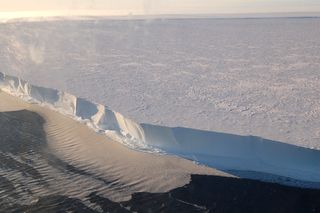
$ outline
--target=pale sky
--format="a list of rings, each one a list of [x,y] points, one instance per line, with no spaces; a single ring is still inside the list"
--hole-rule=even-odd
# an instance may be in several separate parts
[[[28,11],[29,12],[42,14],[62,11],[70,13],[89,14],[114,15],[122,15],[133,14],[146,15],[169,14],[213,14],[236,13],[262,13],[285,12],[320,12],[320,0],[0,0],[0,13],[4,14],[14,12],[24,13]]]

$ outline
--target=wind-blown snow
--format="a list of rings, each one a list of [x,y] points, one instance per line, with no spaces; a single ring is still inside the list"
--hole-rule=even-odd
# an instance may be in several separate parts
[[[105,106],[98,104],[89,101],[61,91],[32,85],[18,78],[0,73],[0,89],[6,92],[24,99],[28,101],[37,103],[51,108],[61,113],[71,116],[75,119],[84,122],[90,127],[99,132],[104,133],[131,148],[144,151],[153,152],[157,152],[161,151],[191,159],[206,165],[225,170],[247,171],[286,177],[297,180],[296,184],[301,185],[301,182],[311,182],[307,186],[320,187],[320,151],[295,146],[252,136],[243,136],[212,132],[183,128],[174,128],[137,123],[112,110]],[[283,180],[278,180],[278,182],[283,182]]]

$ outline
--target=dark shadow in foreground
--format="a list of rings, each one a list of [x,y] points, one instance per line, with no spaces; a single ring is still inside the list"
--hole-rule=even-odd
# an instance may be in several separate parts
[[[214,176],[193,175],[190,183],[182,187],[174,189],[166,193],[152,193],[142,192],[133,194],[131,200],[118,203],[112,201],[90,188],[83,188],[79,185],[78,191],[87,197],[82,200],[58,193],[53,190],[44,195],[34,194],[38,189],[45,189],[50,186],[56,189],[71,188],[64,182],[49,175],[54,172],[56,176],[64,176],[73,181],[85,179],[90,179],[92,183],[101,182],[103,186],[110,188],[116,186],[123,191],[125,183],[121,183],[116,180],[102,178],[97,175],[72,165],[60,159],[47,149],[46,135],[43,127],[45,120],[35,113],[24,110],[23,111],[0,113],[0,212],[149,212],[259,212],[320,212],[320,190],[297,188],[253,180]],[[34,198],[31,203],[24,200],[30,197]],[[37,166],[40,162],[42,166]]]
[[[268,183],[252,180],[213,176],[193,175],[190,183],[182,187],[170,191],[166,193],[147,193],[143,192],[133,194],[131,200],[119,203],[113,202],[93,192],[88,197],[90,202],[100,207],[105,212],[201,212],[260,212],[320,212],[320,190],[305,189],[283,186],[278,184]],[[76,212],[95,212],[94,210],[87,207],[79,200],[61,196],[48,196],[40,199],[37,203],[30,206],[21,207],[19,210],[27,212],[63,212],[67,211]]]

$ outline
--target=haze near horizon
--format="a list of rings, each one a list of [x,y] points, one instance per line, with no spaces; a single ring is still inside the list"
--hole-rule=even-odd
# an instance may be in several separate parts
[[[313,0],[281,0],[277,1],[273,0],[227,0],[222,2],[217,0],[188,0],[184,1],[180,0],[165,0],[161,1],[149,0],[110,0],[106,1],[100,0],[58,0],[54,1],[44,0],[26,0],[22,2],[17,0],[6,1],[0,0],[0,18],[30,17],[47,16],[66,16],[70,15],[74,16],[81,15],[106,16],[127,15],[150,15],[173,14],[248,14],[271,13],[320,13],[320,2]]]

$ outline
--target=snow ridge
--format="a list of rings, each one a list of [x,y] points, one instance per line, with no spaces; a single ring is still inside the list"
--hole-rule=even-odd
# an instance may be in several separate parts
[[[221,133],[197,130],[177,127],[177,128],[158,126],[147,124],[140,124],[100,104],[94,103],[65,92],[54,89],[46,88],[33,85],[19,78],[4,74],[0,72],[0,90],[21,98],[29,102],[37,103],[69,116],[76,120],[84,123],[89,127],[100,133],[105,134],[115,140],[132,149],[152,153],[171,154],[190,159],[202,164],[226,171],[238,171],[247,172],[244,177],[306,187],[313,187],[320,188],[320,150],[309,149],[253,136],[243,136]]]

